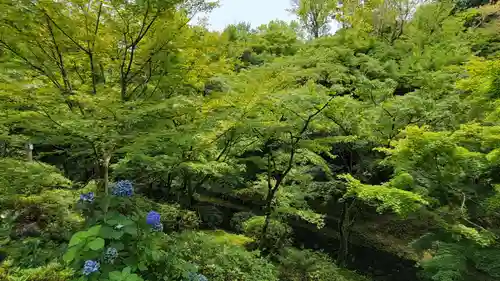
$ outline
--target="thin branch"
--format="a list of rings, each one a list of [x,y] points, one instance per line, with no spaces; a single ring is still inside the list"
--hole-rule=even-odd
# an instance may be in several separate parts
[[[59,66],[61,74],[62,77],[65,85],[68,92],[72,92],[72,88],[69,80],[67,74],[64,64],[63,56],[56,41],[52,28],[49,21],[49,19],[47,16],[47,26],[55,49],[58,56],[59,62]]]
[[[87,53],[90,51],[88,50],[80,44],[67,33],[51,18],[45,10],[41,10],[44,14],[52,23],[58,29],[71,41],[75,44],[78,48]]]
[[[31,62],[24,56],[17,51],[4,41],[0,39],[0,43],[4,46],[12,53],[16,56],[21,59],[29,66],[41,74],[49,79],[57,88],[62,89],[62,87],[56,79],[55,77],[51,77],[48,72],[41,67],[36,65]]]
[[[313,114],[309,116],[304,125],[302,131],[301,129],[300,135],[302,135],[307,129],[309,125],[313,118],[317,116],[320,113],[327,107],[328,107],[331,102],[335,97],[333,94],[330,99],[320,108],[314,113]],[[298,143],[298,141],[295,142]]]

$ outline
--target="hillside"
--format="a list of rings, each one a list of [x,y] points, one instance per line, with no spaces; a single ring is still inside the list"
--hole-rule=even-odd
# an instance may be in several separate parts
[[[500,5],[494,1],[368,1],[292,0],[290,8],[298,20],[290,22],[275,20],[254,29],[245,23],[230,25],[222,32],[209,31],[206,26],[191,24],[198,13],[209,13],[218,3],[203,0],[61,1],[0,0],[0,280],[51,281],[187,281],[500,281],[500,153]],[[334,20],[341,28],[335,32],[329,29]]]

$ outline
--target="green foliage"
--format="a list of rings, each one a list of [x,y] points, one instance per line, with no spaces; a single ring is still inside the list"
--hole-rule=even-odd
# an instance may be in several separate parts
[[[273,265],[260,256],[258,252],[252,252],[246,251],[241,245],[235,245],[227,240],[215,239],[213,235],[197,232],[186,232],[173,237],[165,242],[166,246],[169,250],[179,254],[184,259],[193,263],[197,266],[200,272],[210,280],[221,281],[227,280],[250,281],[259,281],[263,280],[270,281],[274,281],[278,280],[277,274]]]
[[[213,231],[205,231],[205,232],[213,237],[216,242],[223,244],[230,244],[240,246],[245,246],[250,243],[254,241],[252,238],[239,234],[228,233],[228,232],[221,230],[217,230]]]
[[[147,214],[151,210],[156,210],[160,214],[165,227],[164,228],[165,231],[174,231],[194,229],[198,228],[200,221],[198,215],[194,212],[189,210],[181,209],[179,205],[158,203],[151,200],[147,198],[139,196],[134,196],[133,201],[133,205],[137,206],[137,207],[143,215]]]
[[[480,280],[494,280],[500,276],[498,271],[500,265],[496,259],[500,253],[498,247],[484,248],[478,247],[469,243],[453,243],[439,242],[433,245],[435,250],[432,259],[425,261],[421,264],[425,271],[425,276],[430,280],[441,281],[464,280],[477,280],[479,275],[482,279]]]
[[[494,280],[500,279],[497,262],[500,215],[500,120],[499,5],[492,2],[381,0],[358,1],[292,0],[292,10],[299,22],[272,21],[253,29],[246,22],[228,26],[222,33],[192,22],[198,12],[210,12],[218,3],[200,0],[87,1],[75,0],[53,1],[5,0],[0,2],[0,237],[1,255],[7,257],[0,272],[1,280],[111,280],[186,281],[199,273],[211,280],[364,280],[335,266],[329,258],[318,251],[283,248],[311,232],[337,242],[336,264],[354,266],[378,276],[379,264],[353,255],[366,247],[414,258],[418,257],[406,244],[419,237],[423,280],[445,281]],[[228,224],[243,235],[223,232],[231,212],[235,213]],[[328,31],[334,20],[341,28],[333,35]],[[393,271],[393,279],[416,279]],[[113,191],[117,184],[123,189],[119,195]],[[202,226],[212,231],[192,232]],[[306,232],[292,233],[292,226]]]
[[[106,196],[87,202],[82,202],[84,214],[92,214],[86,218],[88,227],[84,230],[74,233],[67,246],[67,251],[62,257],[63,261],[77,270],[81,270],[88,261],[99,262],[99,268],[94,272],[90,272],[90,276],[99,280],[123,280],[138,281],[143,280],[141,275],[151,275],[155,277],[162,276],[162,271],[158,272],[154,270],[158,262],[166,258],[165,253],[159,248],[158,243],[164,234],[160,231],[155,231],[151,225],[147,224],[145,212],[138,208],[129,197]],[[107,253],[113,248],[115,253],[111,256]],[[82,276],[86,275],[84,271]]]
[[[72,183],[67,179],[54,167],[43,163],[22,161],[9,158],[0,158],[0,170],[4,171],[0,177],[0,191],[3,196],[18,195],[30,195],[39,193],[45,189],[59,187],[69,187]]]
[[[419,195],[409,191],[407,191],[398,186],[394,188],[394,183],[401,183],[401,177],[396,177],[394,181],[379,186],[375,186],[363,184],[349,175],[341,176],[347,181],[348,189],[345,197],[354,196],[363,201],[371,202],[377,204],[377,211],[381,212],[388,209],[399,215],[403,215],[404,216],[416,211],[423,205],[428,203]]]
[[[39,267],[35,268],[25,269],[20,269],[4,263],[0,269],[0,279],[7,281],[17,281],[21,280],[26,281],[66,281],[71,279],[74,274],[73,270],[64,267],[60,264],[56,263],[50,263],[44,266]]]
[[[301,250],[290,248],[285,248],[280,253],[279,257],[278,257],[280,265],[280,278],[283,280],[298,281],[302,280],[321,281],[331,280],[338,281],[346,281],[350,280],[355,281],[357,280],[346,278],[342,275],[337,267],[329,257],[325,254],[308,250]]]
[[[233,215],[230,222],[231,226],[236,232],[241,233],[244,231],[244,223],[251,218],[255,216],[256,215],[251,212],[238,212]]]
[[[243,224],[243,229],[245,235],[261,242],[264,243],[263,248],[264,248],[271,252],[275,252],[291,243],[292,229],[287,224],[275,219],[270,220],[267,232],[264,237],[262,231],[266,218],[263,216],[256,216],[246,220]]]
[[[224,218],[223,214],[217,207],[213,206],[199,206],[198,210],[201,216],[201,219],[208,227],[213,228],[219,227],[223,222]]]

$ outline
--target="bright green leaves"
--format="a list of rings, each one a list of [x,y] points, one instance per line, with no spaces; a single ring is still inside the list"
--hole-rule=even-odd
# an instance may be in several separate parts
[[[482,58],[475,58],[467,63],[466,68],[468,76],[464,79],[457,81],[457,88],[464,91],[465,91],[465,98],[471,103],[470,114],[470,118],[483,118],[487,121],[498,123],[500,120],[500,116],[498,108],[498,101],[500,98],[500,60],[490,60]]]
[[[72,236],[68,245],[68,247],[72,247],[81,243],[89,236],[88,232],[84,231],[79,231]]]
[[[107,217],[105,221],[106,225],[101,229],[101,233],[102,237],[109,239],[117,240],[121,239],[124,234],[132,235],[130,236],[136,237],[138,233],[138,229],[135,222],[129,218],[121,214],[114,212],[110,212]]]
[[[72,236],[68,245],[68,251],[63,255],[63,260],[68,263],[72,263],[73,261],[78,259],[78,257],[82,255],[86,255],[86,251],[100,251],[104,248],[105,244],[105,240],[99,236],[102,226],[100,225],[96,225],[85,231],[80,231],[76,233]]]
[[[413,187],[420,193],[435,197],[440,200],[448,200],[440,196],[441,192],[449,193],[472,192],[475,188],[475,180],[482,175],[487,167],[485,155],[477,152],[471,151],[460,145],[460,133],[452,134],[448,132],[433,132],[429,131],[425,128],[413,127],[407,127],[402,134],[403,138],[394,143],[394,148],[386,150],[389,154],[386,161],[395,167],[397,173],[403,172],[412,176],[414,183]]]
[[[70,247],[63,256],[63,260],[68,263],[72,262],[76,258],[79,253],[80,249],[80,247]]]
[[[462,224],[458,224],[450,226],[450,230],[458,241],[464,238],[474,242],[483,247],[487,247],[493,245],[497,239],[494,233],[490,232],[485,229],[478,230],[472,227],[468,227]]]
[[[359,199],[368,203],[375,204],[377,211],[381,212],[386,210],[390,210],[401,216],[406,216],[416,211],[423,206],[427,205],[428,203],[421,195],[393,186],[391,182],[381,185],[373,185],[363,184],[358,180],[354,179],[352,176],[347,174],[340,177],[347,181],[347,192],[344,197],[354,196]],[[396,181],[401,183],[401,179]]]
[[[100,233],[102,226],[100,225],[96,225],[92,227],[87,230],[86,233],[90,236],[96,236]]]
[[[98,237],[92,240],[92,241],[88,243],[88,246],[90,249],[95,251],[100,250],[104,247],[105,243],[104,239]]]

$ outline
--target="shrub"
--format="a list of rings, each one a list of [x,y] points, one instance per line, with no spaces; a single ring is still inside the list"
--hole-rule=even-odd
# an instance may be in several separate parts
[[[246,251],[244,247],[233,244],[223,239],[217,239],[211,235],[201,232],[185,232],[172,237],[164,243],[165,250],[169,252],[179,253],[184,260],[192,263],[198,266],[199,271],[211,281],[224,281],[228,280],[235,281],[274,281],[278,280],[275,268],[270,262],[260,256],[257,251],[252,252]]]
[[[2,246],[2,250],[11,262],[12,261],[16,266],[23,267],[35,267],[44,265],[53,260],[61,256],[65,249],[64,245],[50,240],[39,238],[30,237],[19,240],[12,240]]]
[[[280,280],[295,281],[309,280],[312,281],[345,281],[354,280],[345,278],[338,268],[326,254],[309,250],[300,250],[292,248],[286,248],[280,252],[278,259],[280,264],[279,271]]]
[[[198,211],[200,215],[201,219],[207,226],[211,228],[215,228],[219,226],[223,223],[224,219],[224,215],[217,207],[209,205],[206,205],[198,207]]]
[[[179,205],[175,204],[165,204],[157,203],[144,197],[139,196],[135,196],[132,200],[139,210],[144,213],[144,214],[150,210],[156,210],[161,216],[165,231],[168,232],[179,230],[184,230],[195,229],[199,227],[200,220],[196,212],[181,209]]]
[[[64,267],[60,264],[56,263],[50,263],[44,266],[39,267],[35,268],[24,269],[16,268],[11,267],[11,263],[4,263],[2,267],[0,267],[0,280],[7,281],[20,281],[18,280],[27,281],[66,281],[71,280],[74,274],[74,271],[70,269]]]
[[[244,232],[244,225],[243,227],[244,222],[245,222],[252,217],[255,216],[252,212],[237,212],[239,213],[235,213],[231,219],[230,223],[231,227],[237,232],[240,233]]]
[[[243,235],[235,234],[226,232],[222,230],[208,230],[203,232],[207,233],[207,234],[212,236],[214,240],[220,243],[226,243],[234,245],[243,246],[244,246],[254,241],[253,239]]]
[[[128,182],[114,187],[121,189],[106,196],[92,196],[88,193],[81,194],[78,206],[86,216],[87,229],[75,233],[69,242],[67,250],[63,257],[64,261],[76,270],[76,276],[83,280],[122,281],[157,281],[162,280],[179,281],[184,280],[191,274],[197,274],[195,267],[181,258],[177,252],[167,252],[161,248],[167,236],[163,231],[165,222],[161,215],[166,210],[146,209],[151,206],[158,207],[165,206],[134,195],[133,186]]]
[[[75,204],[77,196],[75,192],[66,190],[48,190],[36,195],[32,195],[12,197],[8,200],[4,200],[2,206],[10,211],[2,213],[2,220],[0,221],[1,231],[1,237],[6,237],[0,243],[3,252],[18,266],[40,266],[53,259],[59,257],[64,249],[62,243],[68,241],[72,233],[81,228],[84,222],[82,217],[72,209]]]
[[[0,158],[0,171],[3,171],[0,175],[0,192],[3,196],[18,195],[22,194],[27,195],[36,194],[49,187],[68,187],[71,185],[71,181],[61,175],[58,169],[52,166],[43,163],[22,161],[8,158]]]
[[[78,194],[74,191],[57,189],[44,191],[39,194],[33,195],[12,197],[8,200],[3,201],[2,206],[17,214],[14,226],[15,236],[30,236],[35,229],[37,231],[36,236],[44,236],[56,240],[69,240],[72,233],[83,225],[83,219],[78,213],[73,210],[76,200]]]
[[[291,239],[292,229],[288,225],[277,220],[271,219],[268,227],[267,232],[264,243],[264,248],[269,252],[275,252],[287,245],[291,244]],[[253,238],[257,240],[262,240],[262,231],[265,221],[265,216],[256,216],[249,219],[243,223],[243,226],[245,235]]]

